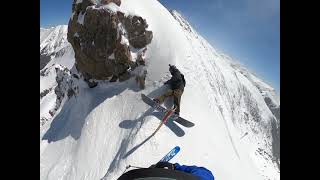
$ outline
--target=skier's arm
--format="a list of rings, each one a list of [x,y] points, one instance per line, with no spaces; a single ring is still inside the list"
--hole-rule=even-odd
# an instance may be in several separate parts
[[[192,174],[199,177],[203,180],[214,180],[214,177],[212,173],[207,169],[203,167],[191,166],[181,165],[177,163],[175,163],[175,170],[177,170]]]
[[[173,80],[173,76],[171,79],[167,80],[164,84],[166,85],[167,84],[171,84],[173,82],[172,78]]]
[[[171,83],[169,79],[168,81],[165,82],[164,85],[167,85]]]
[[[167,81],[163,84],[171,84],[177,81],[179,81],[179,76],[177,75],[173,75],[170,80]]]

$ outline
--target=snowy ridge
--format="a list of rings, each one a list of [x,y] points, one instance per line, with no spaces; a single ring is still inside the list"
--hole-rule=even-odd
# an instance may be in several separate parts
[[[266,83],[262,81],[255,75],[248,70],[242,65],[238,62],[235,61],[227,55],[220,52],[216,51],[216,49],[212,47],[212,45],[208,43],[205,39],[198,35],[198,34],[192,27],[183,17],[179,12],[175,10],[171,10],[170,12],[177,21],[179,22],[180,26],[184,28],[184,31],[188,31],[190,36],[191,35],[195,38],[201,39],[202,42],[204,47],[209,48],[210,48],[210,50],[216,54],[213,55],[221,56],[219,57],[230,63],[231,66],[236,70],[237,70],[245,76],[253,83],[262,91],[268,91],[274,93],[275,93],[275,89]],[[279,100],[279,98],[275,95],[275,98]],[[277,104],[281,104],[278,100]],[[187,38],[189,37],[188,35]]]
[[[179,23],[181,27],[183,27],[185,31],[187,31],[191,34],[193,34],[196,38],[198,34],[192,27],[182,16],[179,12],[178,14],[178,11],[174,10],[171,10],[170,12],[173,16]]]
[[[72,96],[78,94],[78,80],[70,74],[73,73],[69,69],[62,65],[58,64],[54,64],[41,71],[40,82],[40,128],[43,126],[56,115],[56,113],[64,103],[67,99],[66,97],[70,98]]]
[[[263,98],[268,92],[274,92],[274,89],[259,79],[244,68],[240,66],[234,66],[235,62],[223,54],[212,50],[213,49],[209,43],[200,36],[191,28],[189,24],[182,24],[186,21],[175,11],[173,11],[175,19],[177,19],[183,28],[188,39],[191,39],[192,49],[197,49],[196,52],[199,59],[208,59],[203,62],[203,66],[195,68],[199,71],[203,71],[207,74],[204,76],[211,79],[205,80],[211,83],[210,84],[211,88],[207,89],[209,98],[211,102],[216,102],[223,117],[228,118],[235,124],[231,125],[226,124],[226,128],[228,128],[235,125],[239,129],[242,134],[246,134],[251,131],[254,136],[248,136],[247,138],[257,142],[263,139],[270,139],[264,142],[264,153],[268,154],[270,157],[273,152],[272,148],[273,139],[271,138],[272,124],[274,117],[266,103],[264,103]],[[265,157],[261,159],[268,159],[269,162],[265,161],[264,163],[269,164],[269,166],[274,167],[273,158],[268,158]],[[262,160],[256,160],[256,163],[261,163]],[[229,134],[229,138],[234,135]],[[229,139],[234,143],[232,138]],[[201,67],[209,67],[207,69]],[[260,135],[260,139],[256,137]],[[230,83],[226,82],[227,79]],[[256,150],[259,151],[260,147]],[[265,170],[261,170],[263,173]],[[259,154],[257,158],[259,159]]]
[[[270,93],[275,101],[276,105],[280,105],[280,99],[276,92],[276,91],[272,86],[258,78],[255,74],[251,72],[242,65],[234,61],[230,60],[230,58],[226,58],[230,63],[233,68],[234,66],[234,69],[242,74],[246,77],[259,89],[263,96],[264,95]]]
[[[66,25],[61,25],[47,29],[43,28],[40,29],[40,53],[45,54],[51,54],[55,52],[57,52],[63,48],[69,45],[68,41],[67,40],[67,30],[68,26]]]
[[[146,51],[146,65],[148,72],[146,82],[146,89],[139,91],[134,79],[117,83],[101,82],[94,88],[88,88],[86,84],[80,80],[75,83],[79,89],[79,94],[62,102],[54,117],[46,122],[40,129],[40,180],[53,180],[57,179],[70,180],[86,179],[95,180],[101,179],[114,180],[120,176],[128,165],[147,167],[156,162],[174,146],[178,145],[182,148],[178,155],[170,161],[182,164],[204,166],[212,171],[216,179],[235,180],[241,179],[252,180],[280,180],[279,171],[275,158],[276,139],[274,131],[276,130],[275,117],[266,103],[260,89],[271,92],[273,90],[257,78],[249,78],[228,60],[192,29],[189,23],[175,12],[175,17],[156,0],[142,0],[138,1],[122,0],[121,8],[131,12],[136,12],[145,18],[154,34],[154,38]],[[181,116],[195,123],[193,128],[184,128],[172,122],[162,127],[154,137],[149,137],[160,122],[161,114],[152,111],[149,106],[142,102],[140,97],[141,93],[154,97],[164,92],[166,88],[162,83],[169,78],[168,63],[177,65],[186,78],[186,85],[181,103]],[[55,87],[56,74],[50,70],[43,73],[48,75],[40,78],[41,87],[40,92],[51,87]],[[71,48],[66,53],[70,54],[60,61],[54,60],[56,64],[69,63],[67,68],[72,69],[74,62],[73,52]],[[53,102],[54,98],[50,99],[48,94],[39,101],[47,100],[47,105]],[[171,98],[164,105],[172,104]],[[40,103],[41,109],[47,107]],[[46,68],[51,67],[51,60]]]
[[[256,75],[252,73],[248,70],[242,65],[239,62],[235,61],[227,55],[217,51],[203,38],[200,36],[198,34],[184,18],[175,10],[170,11],[170,12],[173,16],[179,23],[181,27],[183,27],[184,31],[190,33],[185,33],[189,35],[187,36],[186,36],[189,40],[194,39],[199,39],[204,49],[210,49],[211,53],[214,57],[218,59],[222,59],[230,64],[230,66],[234,68],[234,71],[240,73],[248,79],[252,84],[256,86],[261,93],[263,97],[272,103],[268,103],[273,107],[269,107],[270,109],[274,108],[278,108],[280,104],[280,100],[279,96],[277,96],[275,89],[266,83],[259,79]],[[192,36],[192,38],[189,37]]]
[[[52,27],[47,29],[43,28],[40,28],[40,70],[44,69],[46,66],[48,67],[54,64],[54,63],[58,63],[68,67],[69,69],[73,66],[74,62],[74,53],[71,45],[67,40],[67,30],[68,26],[66,25],[58,25],[60,26]]]

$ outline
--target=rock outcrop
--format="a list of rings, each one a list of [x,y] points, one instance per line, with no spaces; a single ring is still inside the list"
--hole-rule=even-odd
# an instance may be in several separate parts
[[[101,4],[108,4],[112,2],[119,6],[121,5],[121,0],[101,0]]]
[[[121,1],[119,0],[104,0],[100,1],[88,0],[84,0],[81,2],[74,0],[72,7],[72,15],[69,22],[68,29],[68,40],[71,44],[75,53],[76,68],[84,77],[87,82],[94,80],[109,80],[113,82],[118,80],[123,81],[128,79],[132,76],[132,72],[137,66],[145,65],[140,61],[145,61],[135,53],[143,51],[145,54],[146,47],[151,41],[153,36],[152,32],[147,30],[148,26],[146,20],[139,16],[127,14],[120,9]],[[140,58],[138,64],[137,57]]]
[[[56,75],[56,79],[57,85],[54,90],[54,91],[56,95],[56,102],[55,107],[51,110],[49,112],[51,116],[54,116],[56,112],[59,108],[64,98],[67,97],[68,99],[72,97],[77,95],[79,92],[79,88],[77,84],[78,80],[73,76],[71,74],[70,70],[65,67],[64,67],[61,65],[56,65],[55,67]]]
[[[44,79],[47,83],[40,88],[40,104],[44,103],[46,107],[40,113],[40,127],[53,118],[57,113],[58,109],[62,107],[64,103],[73,97],[77,97],[79,93],[79,78],[76,72],[72,72],[66,67],[62,65],[58,64],[54,64],[42,70],[40,73],[42,73],[42,77],[40,74],[40,79]],[[46,103],[53,99],[55,103]],[[44,82],[43,80],[39,82]]]

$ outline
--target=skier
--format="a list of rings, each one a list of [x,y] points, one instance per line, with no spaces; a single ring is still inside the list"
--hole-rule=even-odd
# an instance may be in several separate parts
[[[175,112],[178,116],[180,113],[180,111],[181,97],[183,93],[186,82],[184,78],[184,75],[175,67],[177,66],[171,65],[169,63],[169,70],[172,76],[170,80],[169,80],[164,83],[165,85],[169,85],[170,89],[162,95],[156,98],[154,98],[154,101],[160,104],[168,97],[173,96],[174,100],[174,107],[176,108]]]

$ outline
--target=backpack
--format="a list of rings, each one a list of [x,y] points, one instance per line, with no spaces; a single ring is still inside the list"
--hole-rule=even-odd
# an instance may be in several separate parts
[[[181,74],[182,80],[185,88],[186,82],[183,74]]]

